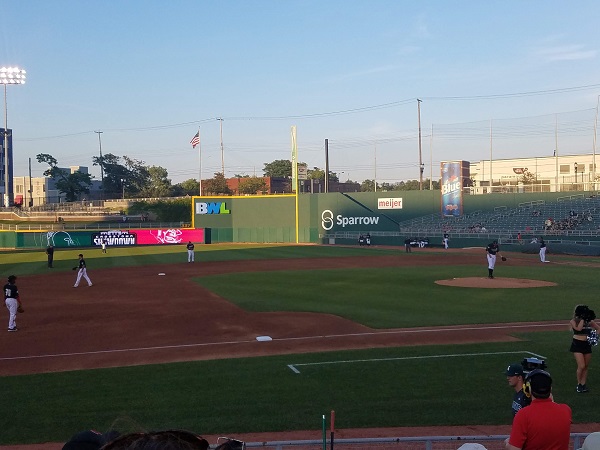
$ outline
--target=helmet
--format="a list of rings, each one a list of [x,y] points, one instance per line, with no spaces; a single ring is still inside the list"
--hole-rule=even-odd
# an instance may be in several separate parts
[[[14,275],[10,275],[8,278],[8,282],[10,283],[14,283],[16,281],[17,277]]]

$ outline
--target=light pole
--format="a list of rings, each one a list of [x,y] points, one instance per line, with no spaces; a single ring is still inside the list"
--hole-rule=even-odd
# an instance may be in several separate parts
[[[103,191],[104,187],[103,182],[104,184],[103,164],[102,148],[101,141],[101,137],[102,131],[93,131],[98,134],[99,142],[99,156],[100,160],[101,180],[101,199],[103,199]]]
[[[578,179],[578,167],[577,162],[574,163],[575,178],[575,182],[577,185]]]
[[[7,84],[24,84],[26,77],[26,71],[17,67],[0,67],[0,84],[4,84],[4,108],[5,112],[4,135],[3,153],[4,155],[4,179],[5,183],[4,196],[4,206],[9,208],[11,194],[9,191],[9,166],[8,143],[8,132],[7,109]]]
[[[419,190],[423,190],[423,170],[424,168],[422,158],[422,153],[421,130],[421,114],[420,105],[423,100],[417,99],[418,105],[418,138],[419,160],[420,173],[419,178]]]
[[[125,186],[125,182],[126,180],[121,178],[121,181],[120,179],[122,186],[122,198],[124,201]]]

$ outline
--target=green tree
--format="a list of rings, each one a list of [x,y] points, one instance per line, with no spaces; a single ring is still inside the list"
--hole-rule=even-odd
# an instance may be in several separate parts
[[[203,181],[203,191],[208,194],[219,195],[217,194],[231,195],[231,191],[228,186],[224,174],[219,172],[214,174],[214,178]]]
[[[171,196],[173,189],[170,178],[168,180],[168,173],[165,168],[158,166],[151,166],[147,168],[148,179],[144,186],[140,191],[140,195],[144,197],[166,197]]]
[[[256,194],[261,192],[266,191],[267,187],[265,180],[263,178],[255,177],[247,177],[249,178],[244,178],[239,182],[238,189],[239,194]]]
[[[173,186],[173,196],[180,196],[189,195],[191,196],[195,195],[199,195],[199,181],[195,179],[191,178],[191,179],[186,180]]]
[[[59,168],[57,160],[51,155],[47,154],[38,154],[36,157],[38,163],[46,163],[50,167],[44,171],[43,174],[53,179],[56,187],[59,192],[65,194],[65,198],[67,202],[72,202],[80,199],[82,194],[89,194],[90,190],[92,175],[77,171],[72,173],[67,169]]]
[[[375,190],[375,184],[374,180],[365,179],[361,184],[361,191],[364,192],[374,192]],[[378,191],[380,187],[378,183],[377,185]]]
[[[264,163],[263,174],[267,177],[283,177],[290,178],[292,175],[292,165],[290,160],[275,160],[270,163]]]
[[[130,196],[134,197],[143,195],[144,190],[149,188],[151,184],[149,169],[143,161],[130,158],[127,156],[122,156],[129,174],[125,179],[126,191]]]
[[[113,154],[109,153],[99,157],[93,157],[92,160],[94,166],[100,166],[103,171],[104,176],[102,185],[103,195],[105,199],[117,198],[121,197],[123,181],[121,180],[129,180],[130,176],[130,173],[127,167],[120,162],[121,158]]]

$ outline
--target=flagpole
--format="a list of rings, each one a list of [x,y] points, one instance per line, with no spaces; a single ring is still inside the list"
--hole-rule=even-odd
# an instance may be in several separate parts
[[[200,127],[198,127],[199,145],[199,195],[202,196],[202,159],[201,144],[200,131]]]

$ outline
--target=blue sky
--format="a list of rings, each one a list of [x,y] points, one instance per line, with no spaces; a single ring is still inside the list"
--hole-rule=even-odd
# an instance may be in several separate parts
[[[0,66],[19,66],[27,69],[27,84],[8,87],[8,126],[14,130],[15,176],[27,175],[28,158],[32,159],[32,175],[40,176],[45,168],[34,160],[38,153],[51,153],[62,166],[86,164],[97,178],[100,170],[92,165],[92,157],[99,154],[98,131],[102,131],[102,151],[165,167],[174,183],[199,176],[199,157],[188,142],[201,127],[203,179],[221,170],[219,116],[222,120],[225,174],[261,174],[265,162],[290,158],[290,126],[297,125],[299,160],[312,166],[325,167],[324,140],[329,139],[329,167],[343,179],[393,181],[417,179],[419,158],[417,98],[421,99],[422,157],[426,175],[439,176],[439,161],[463,159],[477,161],[491,157],[550,156],[558,142],[559,154],[592,153],[597,100],[600,93],[600,1],[455,1],[349,0],[165,1],[0,0]]]

